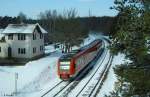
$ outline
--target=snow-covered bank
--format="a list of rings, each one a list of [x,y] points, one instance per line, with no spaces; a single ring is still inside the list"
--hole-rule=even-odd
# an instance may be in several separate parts
[[[112,66],[111,66],[106,79],[103,84],[101,89],[100,90],[99,95],[98,93],[97,97],[105,97],[103,96],[107,95],[115,89],[115,83],[117,80],[116,75],[114,73],[113,67],[117,65],[121,64],[125,62],[125,56],[123,54],[119,54],[116,56],[114,56],[114,58],[112,62]]]
[[[19,92],[19,94],[23,94],[34,91],[39,90],[40,90],[43,85],[47,83],[50,79],[52,79],[56,77],[56,66],[55,66],[58,59],[62,54],[59,51],[55,52],[54,51],[53,46],[47,46],[45,51],[46,53],[50,53],[50,55],[43,58],[41,58],[37,60],[28,62],[25,66],[0,66],[0,74],[5,73],[5,76],[7,77],[3,77],[3,81],[0,80],[0,84],[2,84],[0,88],[0,90],[4,90],[6,88],[8,89],[4,91],[0,91],[1,92],[6,92],[1,94],[0,96],[9,95],[13,92],[16,92],[14,91],[15,87],[15,81],[13,79],[15,79],[15,74],[17,74],[18,75],[17,80],[17,92]],[[9,74],[13,75],[9,78],[13,78],[11,79],[13,80],[8,80],[7,76],[11,75]],[[0,76],[1,78],[2,80],[2,76]],[[11,89],[11,90],[9,89],[10,87]]]

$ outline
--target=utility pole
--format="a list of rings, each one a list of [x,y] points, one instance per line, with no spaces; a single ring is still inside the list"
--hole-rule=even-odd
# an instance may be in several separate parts
[[[91,16],[92,18],[92,13],[90,9],[89,10],[89,14],[88,12],[90,18]]]
[[[17,97],[17,83],[18,77],[18,73],[15,73],[15,94]]]

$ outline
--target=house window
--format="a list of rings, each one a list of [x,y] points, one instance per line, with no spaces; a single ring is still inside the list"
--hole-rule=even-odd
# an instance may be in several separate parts
[[[44,50],[44,46],[42,46],[42,50]]]
[[[24,47],[24,54],[26,54],[26,49]]]
[[[26,49],[24,48],[18,48],[18,54],[25,54],[26,53]]]
[[[44,46],[40,46],[40,51],[43,51],[44,50]]]
[[[36,35],[37,34],[33,33],[33,40],[36,40]]]
[[[40,37],[41,40],[43,38],[43,34],[41,32]]]
[[[21,54],[25,54],[25,48],[22,48],[21,50]]]
[[[18,48],[18,54],[22,53],[21,52],[20,48]]]
[[[22,40],[26,40],[26,35],[24,34],[20,35],[22,36],[21,39]]]
[[[26,40],[26,35],[24,34],[18,34],[18,40]]]
[[[33,48],[33,53],[36,53],[36,47]]]
[[[21,40],[21,34],[18,34],[18,40]],[[18,50],[19,52],[19,49]]]
[[[40,52],[41,50],[41,45],[40,47]]]
[[[8,40],[13,40],[13,34],[9,34],[8,36]]]

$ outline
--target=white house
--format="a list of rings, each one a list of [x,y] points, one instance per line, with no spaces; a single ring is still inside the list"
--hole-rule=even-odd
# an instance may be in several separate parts
[[[7,57],[8,55],[8,51],[7,50],[8,46],[6,45],[9,45],[5,43],[4,34],[2,34],[2,31],[5,29],[0,29],[0,57],[3,58]]]
[[[40,56],[44,54],[44,33],[47,33],[38,23],[36,24],[10,24],[2,31],[1,29],[0,36],[0,58],[26,58],[28,59]]]

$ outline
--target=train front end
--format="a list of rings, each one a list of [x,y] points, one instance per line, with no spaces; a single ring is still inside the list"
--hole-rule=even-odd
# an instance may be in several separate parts
[[[74,68],[72,68],[74,64],[73,65],[73,60],[71,59],[72,58],[67,55],[65,55],[61,57],[58,61],[58,76],[63,80],[69,80],[72,76],[74,73]]]

